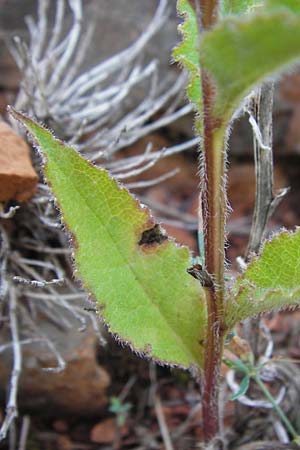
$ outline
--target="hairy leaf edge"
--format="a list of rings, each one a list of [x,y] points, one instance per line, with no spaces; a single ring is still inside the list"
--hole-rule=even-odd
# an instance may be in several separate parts
[[[47,158],[40,146],[36,138],[22,120],[22,115],[26,120],[33,121],[35,120],[28,115],[17,111],[11,106],[7,106],[8,113],[19,123],[26,129],[26,133],[33,144],[33,146],[42,160],[42,169],[43,179],[49,186],[53,201],[59,213],[63,228],[68,238],[69,243],[72,250],[71,257],[71,262],[73,269],[73,274],[80,284],[80,285],[88,294],[89,298],[94,299],[97,310],[97,315],[108,331],[119,344],[128,346],[131,351],[138,356],[153,361],[161,366],[173,368],[177,368],[190,371],[195,378],[199,378],[201,368],[193,363],[188,367],[179,364],[175,362],[163,360],[151,355],[152,348],[150,343],[146,344],[144,349],[136,349],[129,339],[125,339],[117,333],[112,331],[109,324],[100,312],[105,307],[105,303],[100,303],[80,276],[75,261],[75,256],[78,246],[76,236],[72,233],[64,219],[63,214],[52,188],[51,183],[46,177],[45,170],[47,163]],[[80,155],[88,164],[94,168],[105,171],[118,188],[127,192],[133,199],[139,208],[147,211],[148,215],[148,221],[146,229],[141,231],[141,235],[144,231],[153,227],[156,223],[151,211],[147,206],[143,204],[123,185],[119,181],[112,177],[106,169],[100,169],[81,155]],[[164,245],[167,242],[172,242],[177,248],[187,249],[189,256],[191,262],[192,256],[191,251],[188,247],[177,242],[173,237],[168,235],[163,227],[158,223],[159,227],[168,239],[160,245]],[[52,134],[53,138],[61,145],[66,145],[76,151],[71,145],[65,143],[54,135],[53,131],[44,125],[39,125]]]

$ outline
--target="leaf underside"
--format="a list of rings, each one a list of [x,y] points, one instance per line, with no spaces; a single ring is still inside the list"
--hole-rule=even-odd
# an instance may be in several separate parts
[[[226,18],[210,31],[203,33],[200,43],[200,60],[204,68],[210,72],[216,83],[216,89],[215,116],[225,122],[229,121],[232,115],[246,95],[265,78],[272,75],[295,61],[300,56],[300,15],[294,14],[288,7],[279,9],[275,9],[267,12],[260,11],[256,14],[248,14],[236,17],[232,16]]]
[[[72,148],[55,139],[49,132],[24,115],[12,110],[12,115],[25,125],[36,141],[45,159],[44,172],[62,214],[64,223],[72,237],[77,276],[82,280],[86,289],[94,295],[101,315],[108,326],[109,330],[138,353],[151,357],[159,363],[179,366],[184,368],[203,366],[203,340],[205,336],[206,312],[203,287],[185,271],[190,263],[189,249],[177,245],[174,240],[165,237],[155,224],[147,208],[141,206],[135,198],[123,187],[110,177],[106,170],[96,168],[83,158]]]
[[[230,329],[240,321],[255,315],[273,310],[296,306],[300,304],[300,227],[293,233],[285,231],[266,242],[259,257],[255,257],[249,264],[245,272],[237,279],[233,288],[229,291],[228,296],[227,309],[225,315],[226,328]]]

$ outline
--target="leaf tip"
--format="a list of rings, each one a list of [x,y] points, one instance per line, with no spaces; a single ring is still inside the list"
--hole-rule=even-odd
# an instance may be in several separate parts
[[[7,105],[6,109],[9,115],[15,119],[15,120],[23,125],[27,126],[27,123],[33,120],[28,117],[28,116],[21,112],[16,110],[12,105]]]

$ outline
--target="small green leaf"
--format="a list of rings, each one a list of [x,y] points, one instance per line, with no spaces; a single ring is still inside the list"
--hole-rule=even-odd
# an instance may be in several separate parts
[[[235,371],[245,373],[247,374],[248,372],[249,371],[247,366],[242,360],[238,359],[231,359],[223,358],[223,361],[227,366]]]
[[[188,0],[178,0],[177,7],[178,15],[183,17],[184,19],[183,23],[179,25],[178,28],[183,37],[182,41],[178,46],[174,48],[173,53],[174,60],[179,62],[183,64],[187,69],[193,73],[199,71],[199,41],[198,28],[196,15],[194,9],[190,4]]]
[[[131,409],[132,405],[129,403],[123,403],[118,397],[112,396],[110,400],[110,404],[109,411],[115,414],[122,414],[126,413]]]
[[[216,85],[215,115],[222,121],[229,121],[233,113],[247,94],[265,78],[275,73],[296,60],[300,54],[300,16],[293,14],[286,9],[269,13],[252,14],[236,17],[229,17],[220,22],[217,26],[210,31],[203,33],[200,45],[200,60],[204,68],[208,70],[214,78]]]
[[[128,413],[132,407],[133,406],[129,403],[122,403],[120,399],[118,397],[112,396],[110,400],[110,404],[109,411],[115,414],[116,416],[117,425],[121,427],[125,424]]]
[[[263,0],[224,0],[221,5],[221,14],[222,16],[231,15],[239,15],[244,14],[250,12],[263,5]]]
[[[241,382],[238,391],[235,393],[230,395],[229,398],[232,401],[236,400],[242,396],[245,395],[248,390],[250,382],[250,377],[247,375],[246,375]]]
[[[234,287],[228,292],[227,308],[225,315],[226,328],[230,329],[238,322],[248,317],[273,310],[300,305],[300,227],[294,233],[284,232],[276,236],[270,241],[266,242],[259,257],[255,257],[249,264],[246,270],[236,281]]]
[[[267,10],[276,9],[283,9],[288,10],[294,13],[299,14],[300,12],[300,1],[298,0],[266,0],[266,8]]]
[[[54,194],[65,224],[72,237],[75,254],[74,256],[77,269],[76,275],[83,280],[85,288],[95,296],[99,310],[110,330],[137,352],[153,358],[160,363],[186,367],[203,365],[203,340],[205,336],[206,320],[206,311],[203,287],[185,271],[190,265],[190,254],[188,248],[178,246],[175,241],[162,235],[146,207],[142,207],[128,191],[111,178],[106,170],[99,170],[83,158],[72,148],[55,139],[50,132],[16,111],[12,111],[14,117],[21,121],[34,137],[45,158],[44,172]]]
[[[178,0],[177,7],[178,15],[184,18],[183,23],[178,28],[183,37],[182,41],[173,51],[173,57],[175,61],[183,65],[188,70],[189,76],[189,82],[186,89],[189,100],[195,105],[198,115],[202,114],[202,91],[200,67],[199,54],[199,36],[197,18],[194,9],[190,4],[188,0]],[[196,124],[198,132],[201,133],[202,124],[199,117]]]

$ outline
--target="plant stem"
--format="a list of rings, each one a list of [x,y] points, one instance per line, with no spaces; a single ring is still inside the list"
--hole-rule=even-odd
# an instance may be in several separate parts
[[[278,405],[273,397],[269,391],[261,380],[257,374],[253,378],[260,388],[266,397],[270,402],[283,423],[284,423],[289,432],[293,437],[294,441],[298,444],[299,444],[299,436],[291,423],[279,405]]]
[[[203,100],[203,125],[204,135],[201,159],[201,202],[199,206],[203,220],[203,231],[205,251],[205,269],[212,276],[213,282],[211,286],[205,288],[206,292],[208,317],[204,371],[204,382],[202,403],[203,411],[203,424],[204,438],[207,443],[214,439],[219,433],[219,418],[218,395],[223,346],[224,281],[224,230],[226,211],[226,199],[224,181],[225,166],[224,147],[224,129],[220,121],[216,120],[213,113],[214,101],[214,84],[207,70],[201,69]],[[190,3],[194,6],[201,32],[209,30],[218,20],[218,0],[194,0]],[[199,222],[199,233],[201,233],[200,226]]]
[[[204,441],[209,442],[219,433],[218,393],[220,377],[220,370],[223,347],[223,322],[224,300],[224,228],[226,208],[226,203],[224,187],[224,169],[225,171],[223,144],[223,132],[217,126],[211,113],[212,109],[213,91],[209,75],[202,71],[204,106],[204,137],[203,158],[202,162],[205,176],[202,182],[202,205],[203,227],[205,246],[205,268],[214,280],[213,286],[206,288],[208,319],[206,343],[206,349],[204,373],[203,408]]]

